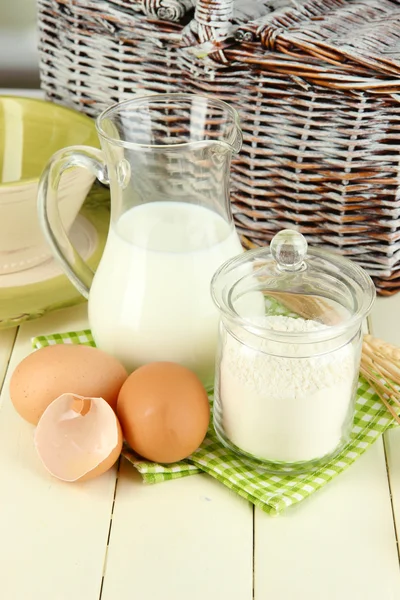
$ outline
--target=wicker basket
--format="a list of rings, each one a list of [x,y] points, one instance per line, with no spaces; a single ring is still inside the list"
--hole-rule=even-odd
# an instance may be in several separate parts
[[[41,85],[50,99],[76,108],[93,116],[110,103],[131,97],[134,93],[187,91],[215,95],[239,109],[244,135],[244,146],[232,169],[232,202],[236,224],[247,247],[265,244],[280,228],[289,227],[303,232],[311,244],[321,245],[354,259],[372,274],[379,293],[387,295],[400,291],[400,5],[393,0],[196,0],[39,0]]]

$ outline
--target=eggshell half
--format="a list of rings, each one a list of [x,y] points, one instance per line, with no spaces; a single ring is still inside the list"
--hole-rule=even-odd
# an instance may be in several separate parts
[[[56,344],[39,349],[28,356],[15,368],[10,383],[10,394],[13,405],[22,418],[35,425],[51,402],[67,391],[86,397],[102,397],[115,411],[119,391],[128,374],[124,367],[113,357],[96,348],[84,345],[62,344]]]
[[[89,398],[66,393],[53,401],[44,412],[35,431],[34,440],[35,446],[41,460],[47,470],[55,477],[67,482],[84,481],[99,476],[112,467],[119,457],[122,447],[122,431],[116,415],[108,403],[102,398]]]

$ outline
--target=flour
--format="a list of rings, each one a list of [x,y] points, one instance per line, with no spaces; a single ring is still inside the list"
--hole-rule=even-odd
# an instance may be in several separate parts
[[[325,353],[304,357],[304,344],[294,343],[279,343],[283,356],[269,355],[273,346],[275,353],[277,345],[263,338],[256,349],[243,344],[226,331],[219,376],[219,388],[217,400],[224,435],[239,448],[252,455],[269,461],[300,462],[321,458],[331,453],[340,445],[352,414],[356,368],[356,354],[351,343]],[[263,318],[263,326],[275,331],[288,332],[313,332],[327,327],[315,321],[281,316],[268,316]],[[314,350],[308,345],[308,355]]]

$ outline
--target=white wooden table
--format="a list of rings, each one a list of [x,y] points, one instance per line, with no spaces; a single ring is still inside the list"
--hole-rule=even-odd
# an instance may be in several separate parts
[[[15,366],[31,351],[31,338],[36,335],[87,327],[86,306],[81,305],[23,325],[17,330],[0,331],[0,380],[2,387],[0,402],[0,600],[360,600],[398,600],[400,596],[400,574],[395,524],[400,522],[400,430],[391,431],[346,472],[310,498],[278,517],[269,517],[205,474],[196,476],[146,487],[132,467],[123,458],[119,466],[96,480],[82,484],[64,484],[50,477],[40,464],[33,447],[33,427],[23,421],[14,411],[9,398],[9,380]],[[378,300],[370,320],[370,328],[373,334],[400,345],[400,295]]]
[[[86,304],[22,325],[18,330],[0,331],[0,374],[3,385],[0,402],[0,599],[5,600],[160,600],[392,600],[400,599],[400,575],[395,522],[400,523],[400,429],[390,432],[345,473],[310,498],[278,517],[269,517],[205,474],[153,485],[144,485],[130,464],[122,459],[120,465],[96,480],[80,484],[65,484],[47,475],[33,449],[33,427],[22,420],[13,409],[9,396],[9,379],[17,363],[30,352],[32,336],[87,326]],[[399,296],[378,300],[370,320],[371,332],[400,345]]]

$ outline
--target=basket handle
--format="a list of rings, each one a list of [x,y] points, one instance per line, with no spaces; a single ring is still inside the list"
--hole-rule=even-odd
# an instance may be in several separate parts
[[[142,0],[142,9],[145,14],[154,18],[174,22],[179,22],[185,15],[191,9],[195,6],[196,0]]]
[[[234,0],[197,0],[195,11],[195,19],[198,25],[204,28],[204,32],[206,35],[208,40],[212,40],[212,33],[215,32],[228,33],[230,28],[233,17]],[[207,41],[205,39],[201,41]]]
[[[208,56],[217,62],[224,63],[228,62],[223,52],[226,38],[229,37],[232,27],[234,0],[196,0],[195,13],[194,18],[184,29],[182,33],[182,41],[185,47],[190,47],[195,55],[202,58]]]

